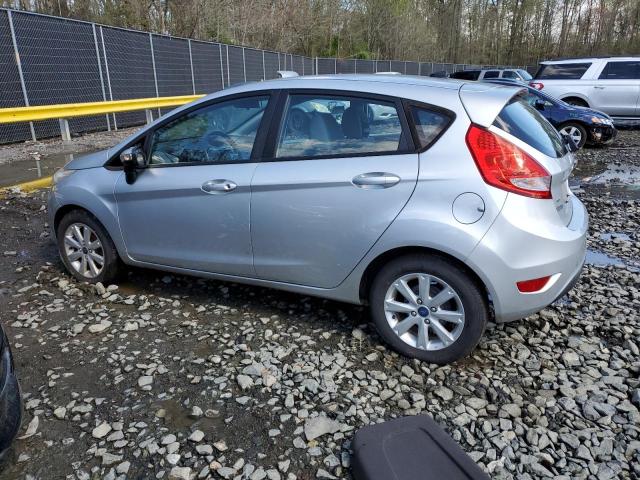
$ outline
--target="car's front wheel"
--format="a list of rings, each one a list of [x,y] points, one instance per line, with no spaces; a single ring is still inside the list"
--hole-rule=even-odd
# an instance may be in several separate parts
[[[94,216],[83,210],[73,210],[65,215],[59,223],[56,231],[58,247],[61,259],[70,273],[79,280],[94,283],[106,283],[116,278],[120,267],[120,260],[114,244],[106,230]]]
[[[433,363],[444,364],[455,361],[469,354],[479,342],[488,321],[487,301],[481,286],[463,269],[440,256],[418,254],[396,258],[381,269],[374,280],[370,294],[370,307],[374,323],[379,333],[387,343],[404,355]]]
[[[580,124],[576,122],[569,122],[562,125],[559,130],[560,134],[570,137],[577,146],[578,148],[582,148],[585,144],[587,140],[587,132],[585,128]]]

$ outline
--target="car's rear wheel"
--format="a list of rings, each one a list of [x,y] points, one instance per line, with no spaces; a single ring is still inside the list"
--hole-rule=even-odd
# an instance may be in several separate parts
[[[587,140],[587,132],[585,128],[580,124],[576,122],[568,122],[560,126],[559,131],[560,134],[570,137],[576,145],[580,148],[584,146]]]
[[[433,363],[442,364],[453,362],[469,354],[479,342],[488,321],[488,306],[482,287],[463,269],[440,256],[416,254],[394,259],[380,270],[374,280],[370,293],[370,307],[374,323],[382,338],[401,354]]]
[[[58,224],[57,231],[57,240],[60,256],[68,271],[78,280],[93,283],[105,283],[117,278],[121,263],[114,244],[106,230],[98,220],[89,213],[83,210],[73,210],[65,215]]]

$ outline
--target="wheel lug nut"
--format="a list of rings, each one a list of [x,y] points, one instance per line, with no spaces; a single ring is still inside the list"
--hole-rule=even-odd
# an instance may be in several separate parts
[[[411,314],[412,316],[416,316],[417,314],[417,312],[416,311],[412,311]]]
[[[438,311],[437,310],[437,308],[435,307],[431,307],[431,311],[434,312]]]
[[[417,300],[417,304],[422,304],[422,301],[419,297]]]

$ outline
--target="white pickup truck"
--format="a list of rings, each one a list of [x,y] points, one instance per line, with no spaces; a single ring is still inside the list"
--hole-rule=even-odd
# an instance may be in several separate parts
[[[613,117],[616,123],[627,120],[640,120],[640,56],[633,57],[604,57],[571,59],[540,62],[539,68],[530,85],[551,95],[572,104],[599,110]]]

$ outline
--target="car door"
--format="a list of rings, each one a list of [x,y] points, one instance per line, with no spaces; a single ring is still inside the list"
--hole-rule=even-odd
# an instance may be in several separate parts
[[[632,61],[612,61],[607,62],[594,85],[592,95],[590,99],[592,107],[614,116],[633,116],[638,115],[638,103],[640,96],[640,60]]]
[[[332,93],[328,91],[293,91],[281,98],[282,121],[273,124],[269,134],[271,142],[265,153],[266,158],[257,166],[252,183],[251,229],[255,271],[258,277],[270,280],[326,288],[334,287],[341,283],[396,217],[411,196],[417,180],[418,159],[409,134],[401,103],[397,100],[359,94]],[[378,117],[371,112],[386,112]]]
[[[250,230],[250,182],[257,164],[254,145],[266,118],[270,94],[248,96],[225,97],[207,105],[189,110],[166,121],[147,135],[144,148],[148,166],[139,172],[134,184],[128,184],[122,174],[115,186],[119,223],[128,254],[132,259],[153,264],[234,275],[253,275]]]

